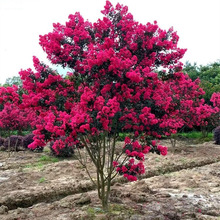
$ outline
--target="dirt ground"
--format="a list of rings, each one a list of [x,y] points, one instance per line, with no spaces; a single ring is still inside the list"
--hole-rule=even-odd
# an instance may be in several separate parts
[[[188,142],[179,141],[174,152],[168,140],[166,140],[161,143],[169,147],[169,153],[165,157],[153,154],[149,154],[146,163],[146,173],[138,179],[140,180],[132,183],[128,183],[119,177],[116,182],[112,187],[110,201],[110,211],[106,213],[102,211],[95,189],[87,176],[86,172],[75,158],[56,161],[48,157],[48,152],[39,153],[35,153],[28,151],[14,152],[9,157],[7,152],[0,152],[0,220],[19,220],[23,219],[30,220],[48,220],[93,219],[112,219],[118,220],[122,219],[139,220],[166,220],[199,219],[203,220],[216,219],[220,220],[220,146],[209,142],[201,144],[195,144]],[[92,172],[95,176],[95,170],[91,167]]]

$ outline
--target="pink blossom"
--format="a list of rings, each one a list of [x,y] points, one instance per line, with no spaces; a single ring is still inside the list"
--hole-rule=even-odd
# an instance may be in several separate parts
[[[129,144],[131,141],[131,140],[128,136],[124,138],[126,139],[124,140],[125,142],[125,144]]]
[[[167,155],[167,147],[159,145],[158,144],[157,148],[160,152],[162,156],[163,154],[163,156]]]
[[[117,161],[113,161],[113,167],[117,167],[118,166],[118,162]]]

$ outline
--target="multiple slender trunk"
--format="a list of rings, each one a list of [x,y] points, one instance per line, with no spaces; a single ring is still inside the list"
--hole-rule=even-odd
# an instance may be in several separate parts
[[[93,136],[94,137],[84,135],[80,137],[81,142],[83,143],[90,159],[91,159],[96,169],[96,178],[92,177],[90,171],[88,167],[88,160],[86,159],[86,155],[82,155],[79,149],[78,152],[78,159],[83,166],[86,170],[92,182],[96,185],[98,192],[98,196],[101,202],[103,210],[108,210],[108,205],[111,187],[111,183],[114,178],[117,174],[114,168],[113,163],[114,160],[118,160],[122,154],[116,156],[115,152],[116,142],[117,137],[114,135],[110,137],[107,132],[101,135]]]

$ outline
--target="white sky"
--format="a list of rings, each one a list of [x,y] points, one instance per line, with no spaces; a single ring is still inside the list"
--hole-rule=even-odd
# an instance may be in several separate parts
[[[92,22],[96,21],[98,18],[102,17],[101,10],[103,10],[105,4],[105,0],[30,0],[0,0],[0,83],[4,83],[7,77],[17,76],[21,69],[33,68],[32,61],[32,56],[35,55],[42,61],[46,61],[46,55],[38,44],[40,35],[46,34],[52,30],[52,23],[58,23],[65,24],[69,15],[79,11],[84,18]],[[167,29],[172,26],[177,32],[180,38],[179,43],[179,47],[188,49],[182,61],[184,63],[188,60],[192,63],[196,62],[203,65],[216,61],[220,58],[220,0],[110,0],[114,6],[118,2],[128,6],[129,10],[133,15],[135,20],[144,24],[157,20],[159,27],[163,29]]]

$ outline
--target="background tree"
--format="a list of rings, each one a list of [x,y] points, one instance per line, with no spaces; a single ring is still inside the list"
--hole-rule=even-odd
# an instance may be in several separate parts
[[[189,75],[192,80],[197,80],[195,79],[199,78],[201,82],[200,86],[205,90],[204,98],[207,104],[211,104],[210,100],[213,93],[216,92],[220,92],[220,61],[216,61],[216,62],[203,66],[202,65],[198,66],[195,62],[193,65],[188,62],[186,62],[186,63],[183,70],[185,72]]]
[[[5,87],[7,87],[15,85],[19,87],[22,87],[22,82],[20,76],[14,76],[10,78],[7,78],[4,84],[2,85]]]
[[[186,61],[186,62],[183,68],[183,72],[187,73],[193,81],[197,79],[199,75],[199,71],[200,73],[199,67],[195,61],[192,65],[189,61]]]
[[[23,126],[26,119],[23,116],[18,108],[19,98],[18,92],[17,94],[18,88],[15,86],[11,87],[4,88],[6,87],[0,87],[0,124],[1,134],[5,131],[8,135],[9,138],[12,132],[12,131]],[[10,153],[10,141],[7,142],[7,147]]]
[[[30,128],[32,123],[36,120],[35,114],[31,109],[23,108],[22,110],[21,106],[22,100],[19,93],[20,89],[16,86],[14,85],[11,87],[0,87],[0,124],[1,132],[7,133],[6,137],[7,136],[10,136],[15,129],[19,133],[17,134],[22,134],[22,130],[23,131]]]

